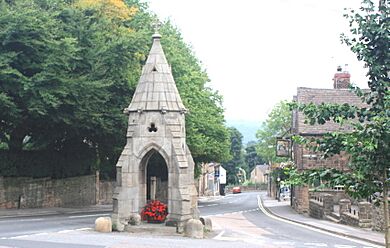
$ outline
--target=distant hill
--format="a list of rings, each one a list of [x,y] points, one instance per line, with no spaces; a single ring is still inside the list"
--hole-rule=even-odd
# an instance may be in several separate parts
[[[244,147],[249,141],[256,141],[256,133],[259,128],[260,128],[261,122],[259,121],[255,121],[235,120],[227,120],[227,125],[230,126],[237,128],[243,136],[243,143]]]

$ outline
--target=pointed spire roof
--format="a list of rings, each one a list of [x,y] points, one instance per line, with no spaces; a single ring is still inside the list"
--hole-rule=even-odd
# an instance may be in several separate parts
[[[186,112],[185,106],[183,104],[171,72],[171,68],[167,61],[160,42],[161,35],[156,32],[153,36],[153,43],[145,65],[143,67],[141,76],[131,102],[127,110],[129,112],[156,111],[160,111],[164,113],[168,111],[179,112]]]

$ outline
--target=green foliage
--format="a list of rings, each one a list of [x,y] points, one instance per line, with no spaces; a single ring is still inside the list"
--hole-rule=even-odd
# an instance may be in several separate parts
[[[114,166],[124,145],[127,120],[122,111],[130,102],[145,59],[151,44],[152,24],[156,18],[149,10],[147,5],[137,0],[127,0],[125,5],[122,1],[112,0],[103,4],[99,1],[80,0],[76,1],[64,1],[60,0],[46,1],[39,0],[31,1],[25,0],[15,1],[10,4],[6,1],[0,0],[0,82],[0,147],[7,149],[11,153],[30,154],[24,150],[51,151],[70,154],[79,152],[79,147],[93,151],[90,167],[96,169],[100,168],[104,175],[114,177]],[[188,143],[196,161],[221,161],[229,158],[229,134],[224,123],[222,100],[218,94],[205,86],[208,78],[195,56],[182,39],[179,31],[168,22],[162,26],[163,40],[168,59],[174,69],[173,73],[184,102],[190,111],[187,120],[187,131]]]
[[[315,124],[322,124],[328,121],[332,120],[343,125],[348,124],[354,128],[350,133],[337,133],[327,134],[323,138],[303,142],[315,145],[315,150],[323,153],[325,157],[344,152],[350,155],[349,165],[351,172],[347,173],[333,169],[321,169],[303,172],[296,177],[301,177],[303,182],[310,183],[314,178],[321,179],[322,183],[329,184],[330,186],[340,184],[345,186],[346,191],[356,198],[365,198],[374,194],[382,196],[386,232],[386,245],[390,247],[390,236],[388,212],[388,196],[390,160],[390,95],[389,91],[390,83],[390,15],[389,1],[380,0],[379,5],[375,5],[372,1],[364,0],[359,11],[352,10],[344,16],[349,20],[351,33],[350,37],[343,34],[342,39],[356,55],[359,60],[363,61],[368,69],[368,84],[369,90],[362,90],[355,86],[351,86],[351,90],[361,97],[364,107],[352,106],[345,104],[341,105],[331,104],[311,104],[291,106],[305,113],[308,123]]]
[[[231,160],[227,161],[228,162],[223,163],[223,167],[226,169],[227,173],[227,184],[237,184],[239,183],[239,179],[237,175],[239,172],[239,168],[246,169],[247,171],[247,167],[245,165],[243,155],[243,146],[242,141],[243,137],[241,133],[235,128],[230,126],[229,130],[230,136],[230,144],[231,142],[230,150]]]
[[[256,165],[267,163],[257,154],[256,149],[257,143],[252,141],[253,142],[248,142],[247,146],[245,148],[245,162],[247,165],[249,169],[249,171],[252,171]]]
[[[261,128],[257,132],[256,136],[258,140],[256,149],[257,153],[261,158],[270,163],[277,163],[289,160],[285,158],[276,157],[275,147],[276,145],[276,138],[288,135],[290,131],[291,123],[291,112],[288,104],[286,101],[282,101],[274,106],[266,121],[262,123]]]

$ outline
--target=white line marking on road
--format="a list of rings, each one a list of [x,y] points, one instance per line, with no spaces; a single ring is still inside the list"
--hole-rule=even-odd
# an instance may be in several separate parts
[[[19,239],[26,238],[31,236],[33,235],[21,235],[19,236],[9,237],[9,239]]]
[[[209,207],[212,206],[216,206],[220,204],[208,204],[210,205],[205,205]]]
[[[77,229],[74,230],[78,231],[85,231],[92,230],[92,228],[81,228]]]
[[[327,247],[328,245],[324,243],[304,243],[305,246],[310,246],[310,247],[314,246],[321,247]]]
[[[338,248],[353,248],[357,246],[347,245],[337,245],[336,243],[335,247]]]
[[[203,205],[199,206],[198,204],[198,208],[200,208],[205,207]]]
[[[35,218],[33,219],[27,219],[11,220],[1,220],[1,222],[14,222],[12,223],[17,222],[26,222],[35,221],[33,222],[37,221],[41,221],[45,219],[41,218]]]
[[[214,239],[218,239],[222,237],[222,236],[225,232],[225,230],[223,230],[215,237],[214,238]]]
[[[283,219],[268,212],[263,205],[259,195],[257,195],[259,209],[266,215],[269,217],[282,222],[288,223],[294,225],[324,234],[335,237],[350,241],[361,244],[366,245],[370,245],[373,247],[378,248],[382,248],[383,246],[374,245],[374,244],[356,239],[351,238],[336,234],[322,230],[308,226],[298,223],[289,220]],[[348,247],[344,247],[342,248],[346,248]],[[341,247],[342,246],[338,247],[341,248]]]
[[[56,233],[62,234],[69,233],[75,230],[61,230],[63,231],[59,231]]]
[[[98,216],[108,216],[111,214],[92,214],[90,215],[85,215],[71,216],[67,217],[71,219],[74,218],[84,218]]]

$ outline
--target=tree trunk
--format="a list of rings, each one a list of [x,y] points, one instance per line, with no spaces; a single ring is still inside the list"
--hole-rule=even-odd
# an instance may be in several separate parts
[[[10,135],[9,143],[8,144],[9,150],[12,154],[14,152],[16,153],[22,151],[23,147],[23,141],[26,135],[23,131],[16,129]]]
[[[383,197],[384,205],[383,203],[384,209],[384,216],[385,234],[385,238],[386,248],[390,248],[390,237],[389,218],[388,197],[388,193],[387,176],[387,168],[385,168],[384,171],[383,190]]]

